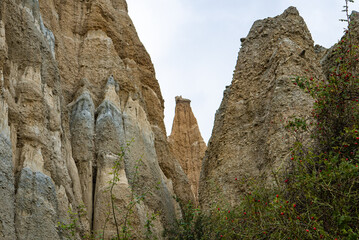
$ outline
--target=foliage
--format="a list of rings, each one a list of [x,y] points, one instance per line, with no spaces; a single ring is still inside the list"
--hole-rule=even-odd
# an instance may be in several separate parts
[[[352,30],[353,26],[348,11],[348,3],[354,1],[346,1],[344,8],[347,18],[348,26],[343,37],[336,46],[334,54],[337,58],[326,81],[312,78],[298,78],[293,82],[311,95],[315,100],[312,114],[315,120],[312,128],[314,133],[312,137],[316,145],[312,148],[307,147],[299,141],[293,149],[293,156],[296,162],[291,182],[286,189],[291,200],[297,199],[299,208],[312,214],[320,220],[322,231],[331,236],[337,235],[347,239],[357,239],[359,235],[359,211],[358,207],[359,199],[359,173],[358,169],[359,157],[358,147],[359,137],[358,131],[359,123],[359,77],[357,68],[358,62],[358,47],[355,43],[355,32]]]
[[[86,215],[85,207],[83,204],[79,205],[79,206],[77,211],[73,211],[72,208],[69,208],[68,211],[68,223],[60,222],[58,222],[58,227],[67,239],[77,239],[77,236],[78,232],[82,232],[81,231],[78,223],[80,218]]]
[[[174,199],[180,204],[182,212],[182,217],[177,220],[176,226],[171,229],[166,229],[164,233],[164,237],[171,239],[179,239],[184,240],[199,239],[203,234],[203,227],[198,219],[202,216],[200,209],[195,207],[195,205],[191,202],[184,204],[180,199],[176,198]]]

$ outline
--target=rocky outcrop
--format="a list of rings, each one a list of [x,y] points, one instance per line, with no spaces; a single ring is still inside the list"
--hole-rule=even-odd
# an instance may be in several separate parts
[[[107,216],[106,206],[110,205],[111,197],[107,189],[112,178],[114,161],[120,161],[119,183],[114,188],[114,198],[119,212],[126,213],[129,202],[135,200],[130,198],[133,193],[136,196],[146,195],[143,202],[138,202],[133,210],[135,213],[135,218],[130,220],[134,226],[144,226],[146,223],[147,215],[151,215],[156,213],[161,212],[161,218],[152,223],[157,227],[153,229],[157,238],[160,238],[164,229],[160,219],[169,226],[174,224],[175,216],[175,207],[172,201],[172,188],[166,185],[167,180],[159,167],[158,160],[154,145],[154,135],[145,113],[138,100],[134,100],[130,96],[123,110],[121,111],[120,102],[116,93],[116,85],[112,77],[107,82],[105,99],[96,110],[96,141],[98,161],[94,205],[94,231],[101,231],[106,220]],[[112,221],[106,235],[110,236],[114,234],[115,226]],[[128,147],[129,152],[123,158],[118,159],[117,153],[120,153]],[[142,228],[139,228],[136,237],[141,239],[141,232]]]
[[[74,1],[52,0],[1,0],[0,5],[0,139],[0,239],[63,239],[66,233],[57,226],[59,222],[70,223],[68,209],[78,218],[77,237],[86,232],[104,232],[107,239],[115,233],[115,224],[111,210],[111,199],[116,205],[120,224],[124,223],[123,215],[132,203],[130,218],[133,238],[141,239],[145,233],[143,227],[151,216],[158,215],[152,222],[151,233],[160,240],[164,229],[175,224],[175,218],[180,216],[179,205],[172,199],[173,194],[184,202],[195,201],[200,164],[205,146],[188,100],[176,97],[176,114],[171,135],[168,141],[163,120],[164,103],[151,60],[139,39],[128,13],[125,0],[102,0]],[[216,114],[215,125],[202,165],[199,190],[199,203],[204,209],[223,195],[232,205],[238,202],[246,186],[235,182],[234,178],[243,179],[259,176],[271,183],[271,171],[285,167],[292,141],[283,124],[290,116],[308,116],[313,99],[292,84],[291,77],[307,75],[323,78],[319,58],[333,56],[320,46],[314,48],[310,33],[296,9],[292,7],[279,16],[255,22],[248,36],[243,39],[232,83],[225,91],[222,103]],[[112,197],[108,191],[114,164],[118,164],[119,169]],[[77,210],[83,208],[87,212],[83,215],[76,215]],[[135,196],[146,196],[140,201],[132,202]],[[123,157],[119,156],[125,147],[129,149]],[[324,68],[329,69],[323,60]]]
[[[318,58],[314,49],[314,43],[304,21],[294,7],[290,7],[277,17],[256,21],[253,25],[247,37],[243,39],[231,85],[226,88],[221,105],[216,113],[214,127],[203,162],[200,181],[199,200],[201,205],[205,208],[209,207],[211,203],[217,201],[220,196],[233,205],[240,201],[241,194],[247,190],[245,184],[238,184],[242,179],[244,183],[254,177],[260,177],[267,180],[268,184],[272,183],[271,173],[287,166],[285,161],[289,160],[290,148],[293,140],[284,127],[287,120],[292,116],[309,116],[312,103],[311,97],[292,84],[292,77],[297,76],[315,76],[322,80],[322,73]]]
[[[6,216],[0,228],[0,236],[5,236],[5,239],[27,239],[31,238],[44,239],[61,239],[57,229],[60,196],[56,194],[56,189],[65,188],[70,196],[76,192],[72,187],[71,179],[66,164],[66,160],[63,156],[61,134],[61,95],[60,77],[51,48],[43,31],[38,2],[26,1],[2,1],[0,5],[1,39],[0,61],[1,82],[1,99],[3,103],[1,124],[4,128],[3,134],[5,147],[0,150],[5,154],[1,161],[5,166],[1,171],[6,171],[5,192],[5,207],[1,204],[1,216]],[[7,214],[2,214],[4,209]]]
[[[2,120],[0,126],[0,168],[0,193],[2,197],[0,199],[0,216],[2,216],[0,220],[0,239],[14,239],[15,235],[15,225],[14,227],[15,209],[14,205],[15,199],[15,182],[13,168],[11,140],[10,133],[10,129],[8,125],[8,107],[4,99],[0,99],[0,112]],[[3,77],[1,73],[1,79],[3,84]]]
[[[202,164],[202,160],[206,149],[206,145],[201,135],[197,121],[192,111],[190,104],[191,101],[188,99],[182,98],[182,96],[178,96],[175,98],[176,102],[175,114],[173,122],[171,135],[168,138],[170,145],[171,150],[175,156],[179,161],[184,171],[187,175],[189,179],[191,186],[192,192],[197,202],[198,199],[198,189],[200,172]]]
[[[90,92],[84,88],[80,90],[82,93],[75,101],[72,107],[71,111],[70,126],[72,151],[72,155],[79,172],[78,171],[81,188],[81,192],[84,204],[87,210],[87,218],[91,223],[93,211],[93,170],[95,162],[95,144],[94,140],[95,132],[95,124],[94,115],[95,113],[94,104],[91,97]]]
[[[17,186],[15,216],[16,235],[18,239],[57,239],[58,237],[57,225],[55,224],[58,220],[58,203],[55,186],[51,178],[47,175],[39,171],[36,171],[30,168],[26,167],[21,170],[19,178],[19,185]],[[39,229],[43,229],[43,231],[39,231]]]
[[[0,239],[62,239],[65,233],[57,226],[58,222],[69,223],[68,208],[75,212],[83,205],[87,213],[78,220],[79,234],[103,228],[110,198],[106,191],[111,174],[111,167],[118,158],[118,154],[127,141],[133,139],[130,151],[121,163],[120,180],[114,191],[115,201],[120,210],[129,203],[131,190],[138,195],[150,189],[151,193],[140,203],[136,204],[133,216],[133,228],[140,239],[144,223],[151,214],[159,214],[154,223],[153,234],[160,239],[162,229],[173,224],[179,213],[177,204],[171,196],[174,195],[185,201],[193,200],[187,177],[169,149],[163,118],[163,100],[150,58],[140,41],[127,12],[127,3],[123,0],[75,1],[45,0],[2,0],[0,4],[0,77],[1,81],[0,112],[0,195]],[[112,219],[105,228],[108,239],[114,231]],[[142,163],[137,169],[136,163],[140,158]]]

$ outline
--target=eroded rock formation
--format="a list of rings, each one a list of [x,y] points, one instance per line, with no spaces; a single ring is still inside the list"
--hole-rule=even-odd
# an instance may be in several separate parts
[[[191,185],[191,188],[197,202],[198,190],[200,171],[202,165],[202,161],[206,149],[206,145],[201,135],[197,121],[192,111],[190,104],[191,101],[188,99],[182,98],[182,96],[178,96],[175,98],[176,102],[175,114],[173,122],[171,134],[168,138],[172,152],[180,162],[181,165],[188,177]]]
[[[221,197],[232,204],[239,202],[242,193],[246,191],[246,184],[239,184],[240,180],[248,181],[252,177],[260,177],[271,182],[271,172],[286,166],[285,161],[289,160],[290,148],[293,141],[284,127],[286,121],[292,116],[309,116],[313,100],[309,96],[292,83],[292,77],[297,76],[315,76],[322,80],[322,72],[318,57],[314,49],[314,43],[304,21],[295,8],[291,7],[277,17],[256,21],[253,25],[247,37],[243,39],[231,85],[226,88],[222,102],[216,114],[212,136],[209,142],[203,163],[200,181],[199,200],[204,209]]]
[[[177,98],[176,114],[171,135],[168,142],[163,119],[164,103],[151,60],[139,39],[128,13],[125,0],[99,0],[77,1],[49,0],[1,0],[0,6],[0,239],[63,239],[65,233],[57,226],[58,222],[69,223],[68,208],[75,212],[83,205],[86,212],[79,220],[78,238],[81,233],[102,231],[106,222],[105,237],[110,238],[115,232],[115,224],[110,211],[111,196],[108,190],[115,162],[120,165],[117,185],[113,189],[113,199],[120,213],[126,212],[133,195],[146,195],[144,200],[134,205],[131,219],[134,238],[142,239],[145,222],[151,214],[158,214],[151,229],[155,237],[161,238],[163,229],[174,224],[175,218],[180,216],[179,206],[171,196],[178,196],[183,202],[194,201],[198,186],[198,175],[205,145],[187,99]],[[292,76],[316,76],[319,80],[323,75],[319,61],[324,56],[324,76],[330,67],[325,60],[334,56],[323,48],[313,46],[313,41],[307,27],[295,8],[291,7],[279,16],[255,22],[247,37],[243,39],[232,83],[225,91],[222,103],[216,114],[215,125],[202,166],[199,190],[199,202],[205,209],[223,195],[232,205],[239,201],[246,185],[239,185],[234,179],[260,176],[271,184],[271,171],[284,167],[292,141],[283,127],[285,121],[292,116],[308,116],[313,100],[291,83]],[[121,159],[118,155],[127,145],[130,151]]]
[[[63,234],[57,226],[58,222],[68,222],[68,208],[75,212],[79,206],[84,205],[86,214],[79,219],[80,232],[102,230],[111,198],[106,191],[111,175],[111,169],[125,143],[133,139],[129,152],[121,163],[120,179],[114,190],[115,201],[121,211],[130,201],[130,185],[137,196],[150,189],[151,193],[146,196],[145,200],[134,207],[133,224],[137,238],[141,238],[143,226],[148,216],[153,213],[160,214],[154,222],[153,232],[159,239],[164,228],[173,224],[178,214],[178,204],[173,200],[172,194],[185,201],[193,200],[187,177],[176,159],[170,152],[163,120],[163,100],[150,58],[140,41],[127,12],[127,6],[125,0],[70,1],[50,0],[2,0],[0,4],[0,80],[1,87],[0,108],[0,216],[0,239],[62,239]],[[111,216],[105,232],[108,239],[114,232],[114,224]],[[141,158],[142,164],[136,164]]]

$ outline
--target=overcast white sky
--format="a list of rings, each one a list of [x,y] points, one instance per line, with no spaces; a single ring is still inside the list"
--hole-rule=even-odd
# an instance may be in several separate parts
[[[221,102],[225,86],[230,85],[240,45],[240,38],[246,37],[254,21],[268,17],[273,17],[280,14],[290,6],[295,6],[305,20],[315,42],[325,47],[330,47],[341,37],[345,24],[337,20],[345,16],[341,11],[345,0],[127,0],[129,10],[129,14],[133,21],[140,38],[150,55],[155,67],[156,73],[165,102],[165,122],[168,136],[170,134],[174,115],[175,101],[175,96],[181,95],[192,100],[191,105],[198,122],[204,140],[208,143],[212,130],[215,113]],[[351,9],[358,10],[358,3],[351,4]]]

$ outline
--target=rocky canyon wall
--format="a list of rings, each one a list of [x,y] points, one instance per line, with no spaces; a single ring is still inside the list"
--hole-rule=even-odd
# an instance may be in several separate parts
[[[112,198],[121,216],[126,212],[133,196],[145,195],[144,200],[133,205],[131,219],[134,239],[143,239],[145,222],[154,214],[158,214],[151,229],[154,236],[161,240],[164,228],[175,225],[175,219],[181,216],[180,206],[172,196],[178,197],[183,203],[199,201],[201,208],[206,209],[223,197],[234,206],[246,190],[246,184],[239,185],[234,179],[246,180],[257,177],[272,183],[272,172],[286,167],[293,139],[283,126],[293,116],[309,116],[313,100],[292,83],[292,76],[315,76],[320,80],[327,74],[333,53],[314,44],[307,26],[296,9],[291,7],[277,17],[255,21],[247,37],[243,38],[231,85],[226,87],[221,105],[216,114],[213,131],[207,150],[188,99],[176,96],[176,111],[171,134],[167,139],[163,118],[164,103],[151,60],[140,40],[129,16],[125,0],[0,0],[0,239],[65,239],[65,232],[58,226],[58,222],[70,223],[68,209],[76,213],[83,208],[86,212],[78,218],[77,238],[91,231],[97,234],[103,230],[106,223],[105,240],[117,233],[109,204]],[[117,162],[118,166],[117,184],[113,188],[113,198],[108,190],[113,176],[113,167]],[[118,156],[125,149],[129,149],[123,157]]]
[[[168,138],[169,143],[171,149],[173,153],[179,161],[184,171],[187,175],[189,179],[191,186],[192,192],[197,203],[198,200],[198,193],[199,179],[202,162],[206,148],[206,144],[203,139],[201,135],[197,121],[192,111],[190,104],[191,101],[188,99],[182,98],[182,96],[177,96],[175,99],[176,103],[175,114],[173,122],[171,134]]]
[[[111,198],[107,189],[112,176],[112,167],[122,149],[129,141],[129,151],[120,163],[119,180],[114,189],[114,200],[120,211],[124,212],[131,199],[131,193],[139,195],[151,190],[142,203],[135,204],[133,222],[135,237],[140,238],[143,234],[142,230],[148,216],[155,213],[160,215],[154,221],[153,233],[160,239],[163,228],[174,224],[175,217],[180,215],[178,205],[173,199],[173,194],[185,201],[193,200],[187,176],[169,149],[163,118],[163,100],[150,57],[141,43],[127,11],[127,3],[123,0],[71,1],[49,0],[1,0],[0,5],[0,80],[1,87],[0,110],[0,195],[0,239],[63,239],[63,232],[56,226],[59,221],[68,222],[68,208],[76,212],[79,206],[85,205],[86,214],[80,218],[80,232],[101,231],[106,220]],[[105,234],[108,238],[115,232],[114,223],[110,215]]]
[[[290,155],[290,148],[294,140],[284,127],[287,121],[293,116],[309,116],[312,104],[312,98],[292,83],[292,78],[296,76],[314,76],[318,79],[324,79],[320,63],[321,52],[314,48],[314,43],[304,21],[295,8],[290,7],[277,17],[255,21],[247,37],[241,39],[242,45],[240,50],[231,85],[226,87],[221,105],[216,113],[214,127],[203,162],[200,181],[199,197],[200,205],[205,209],[210,207],[211,203],[216,202],[221,198],[234,205],[240,201],[242,193],[247,191],[245,183],[256,178],[267,179],[268,185],[273,181],[271,172],[286,168]]]

